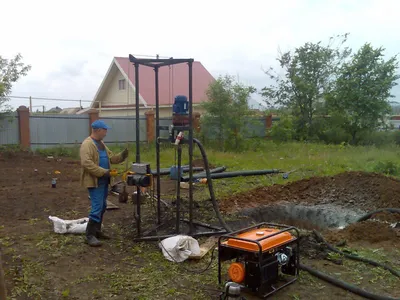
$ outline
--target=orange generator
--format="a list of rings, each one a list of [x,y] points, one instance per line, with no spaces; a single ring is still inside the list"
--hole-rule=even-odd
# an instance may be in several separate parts
[[[218,242],[218,280],[220,285],[222,283],[221,266],[222,262],[227,261],[231,261],[226,276],[228,281],[233,282],[239,285],[241,289],[256,294],[262,298],[265,298],[297,280],[299,272],[299,232],[297,228],[283,225],[266,223],[261,223],[254,226],[220,236]]]

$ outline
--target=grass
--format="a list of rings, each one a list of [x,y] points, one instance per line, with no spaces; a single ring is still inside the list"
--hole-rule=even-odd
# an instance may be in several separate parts
[[[388,145],[383,147],[369,146],[363,146],[357,147],[341,145],[331,145],[300,143],[286,143],[280,144],[264,141],[257,146],[254,150],[241,153],[227,152],[222,152],[206,149],[209,162],[216,166],[226,166],[228,171],[270,169],[277,169],[287,172],[295,170],[295,172],[289,174],[289,179],[284,179],[281,175],[271,176],[263,176],[241,177],[217,180],[216,189],[217,196],[222,196],[264,185],[281,184],[314,176],[326,176],[333,175],[347,171],[357,171],[378,172],[394,176],[399,176],[400,156],[400,147],[393,145]],[[160,155],[161,168],[168,168],[175,164],[175,149],[171,146],[163,146]],[[155,147],[144,145],[141,152],[141,162],[150,162],[152,169],[156,167]],[[182,164],[188,164],[188,147],[184,146],[182,158]],[[195,146],[193,159],[201,159],[201,153]],[[130,161],[135,161],[135,149],[130,147]],[[125,164],[116,167],[121,171],[125,169]],[[119,147],[112,147],[114,151],[119,151]]]
[[[221,152],[207,148],[207,155],[209,162],[215,166],[226,166],[228,171],[270,169],[277,169],[287,172],[296,170],[289,174],[289,179],[284,179],[281,175],[271,176],[260,176],[219,179],[216,191],[217,196],[222,196],[264,185],[281,184],[315,176],[327,176],[349,171],[358,171],[377,172],[396,177],[400,175],[400,147],[395,145],[385,145],[381,147],[372,146],[331,145],[311,143],[299,143],[295,142],[278,144],[270,141],[250,141],[255,145],[253,150],[239,153],[233,152]],[[160,158],[161,168],[168,168],[176,164],[176,154],[174,146],[161,143]],[[79,149],[75,147],[69,148],[59,147],[52,149],[37,150],[43,155],[67,156],[79,159]],[[142,144],[141,148],[140,161],[150,163],[152,168],[156,169],[156,153],[154,145]],[[136,161],[136,154],[135,145],[130,145],[129,162]],[[188,164],[188,146],[183,145],[182,164]],[[110,145],[110,149],[117,153],[123,149],[126,145]],[[193,159],[202,159],[201,153],[196,145]],[[113,166],[120,171],[124,171],[126,167],[125,163]]]

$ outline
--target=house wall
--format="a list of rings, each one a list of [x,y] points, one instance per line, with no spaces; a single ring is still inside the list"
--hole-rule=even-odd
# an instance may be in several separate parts
[[[102,105],[113,105],[130,104],[134,104],[135,90],[130,86],[128,81],[125,80],[125,90],[119,90],[119,80],[125,79],[123,75],[118,69],[114,74],[109,84],[106,88],[106,91],[103,97],[102,101]]]

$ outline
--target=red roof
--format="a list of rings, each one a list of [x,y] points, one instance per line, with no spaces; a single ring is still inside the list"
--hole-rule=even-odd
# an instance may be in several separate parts
[[[184,95],[188,97],[188,76],[189,72],[187,63],[178,64],[169,66],[164,66],[159,69],[159,105],[173,105],[175,95]],[[207,100],[206,93],[210,83],[211,83],[215,80],[213,77],[200,62],[196,61],[193,64],[192,74],[193,74],[193,103],[200,103]],[[139,67],[139,92],[149,106],[155,105],[155,73],[153,68],[141,65]],[[115,59],[131,81],[133,86],[135,86],[135,72],[134,67],[127,57],[115,57]]]

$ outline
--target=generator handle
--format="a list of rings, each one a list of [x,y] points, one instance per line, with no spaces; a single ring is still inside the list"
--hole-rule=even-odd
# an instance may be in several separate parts
[[[300,234],[298,229],[296,227],[279,224],[263,222],[243,229],[226,234],[220,236],[218,240],[218,244],[220,244],[220,241],[224,238],[231,238],[248,242],[256,243],[261,250],[261,245],[257,242],[263,240],[288,231],[294,230],[296,233],[296,238],[299,238]],[[271,226],[278,227],[279,231],[270,235],[263,237],[256,241],[237,237],[233,235],[236,235],[254,229],[262,227],[263,226]]]

